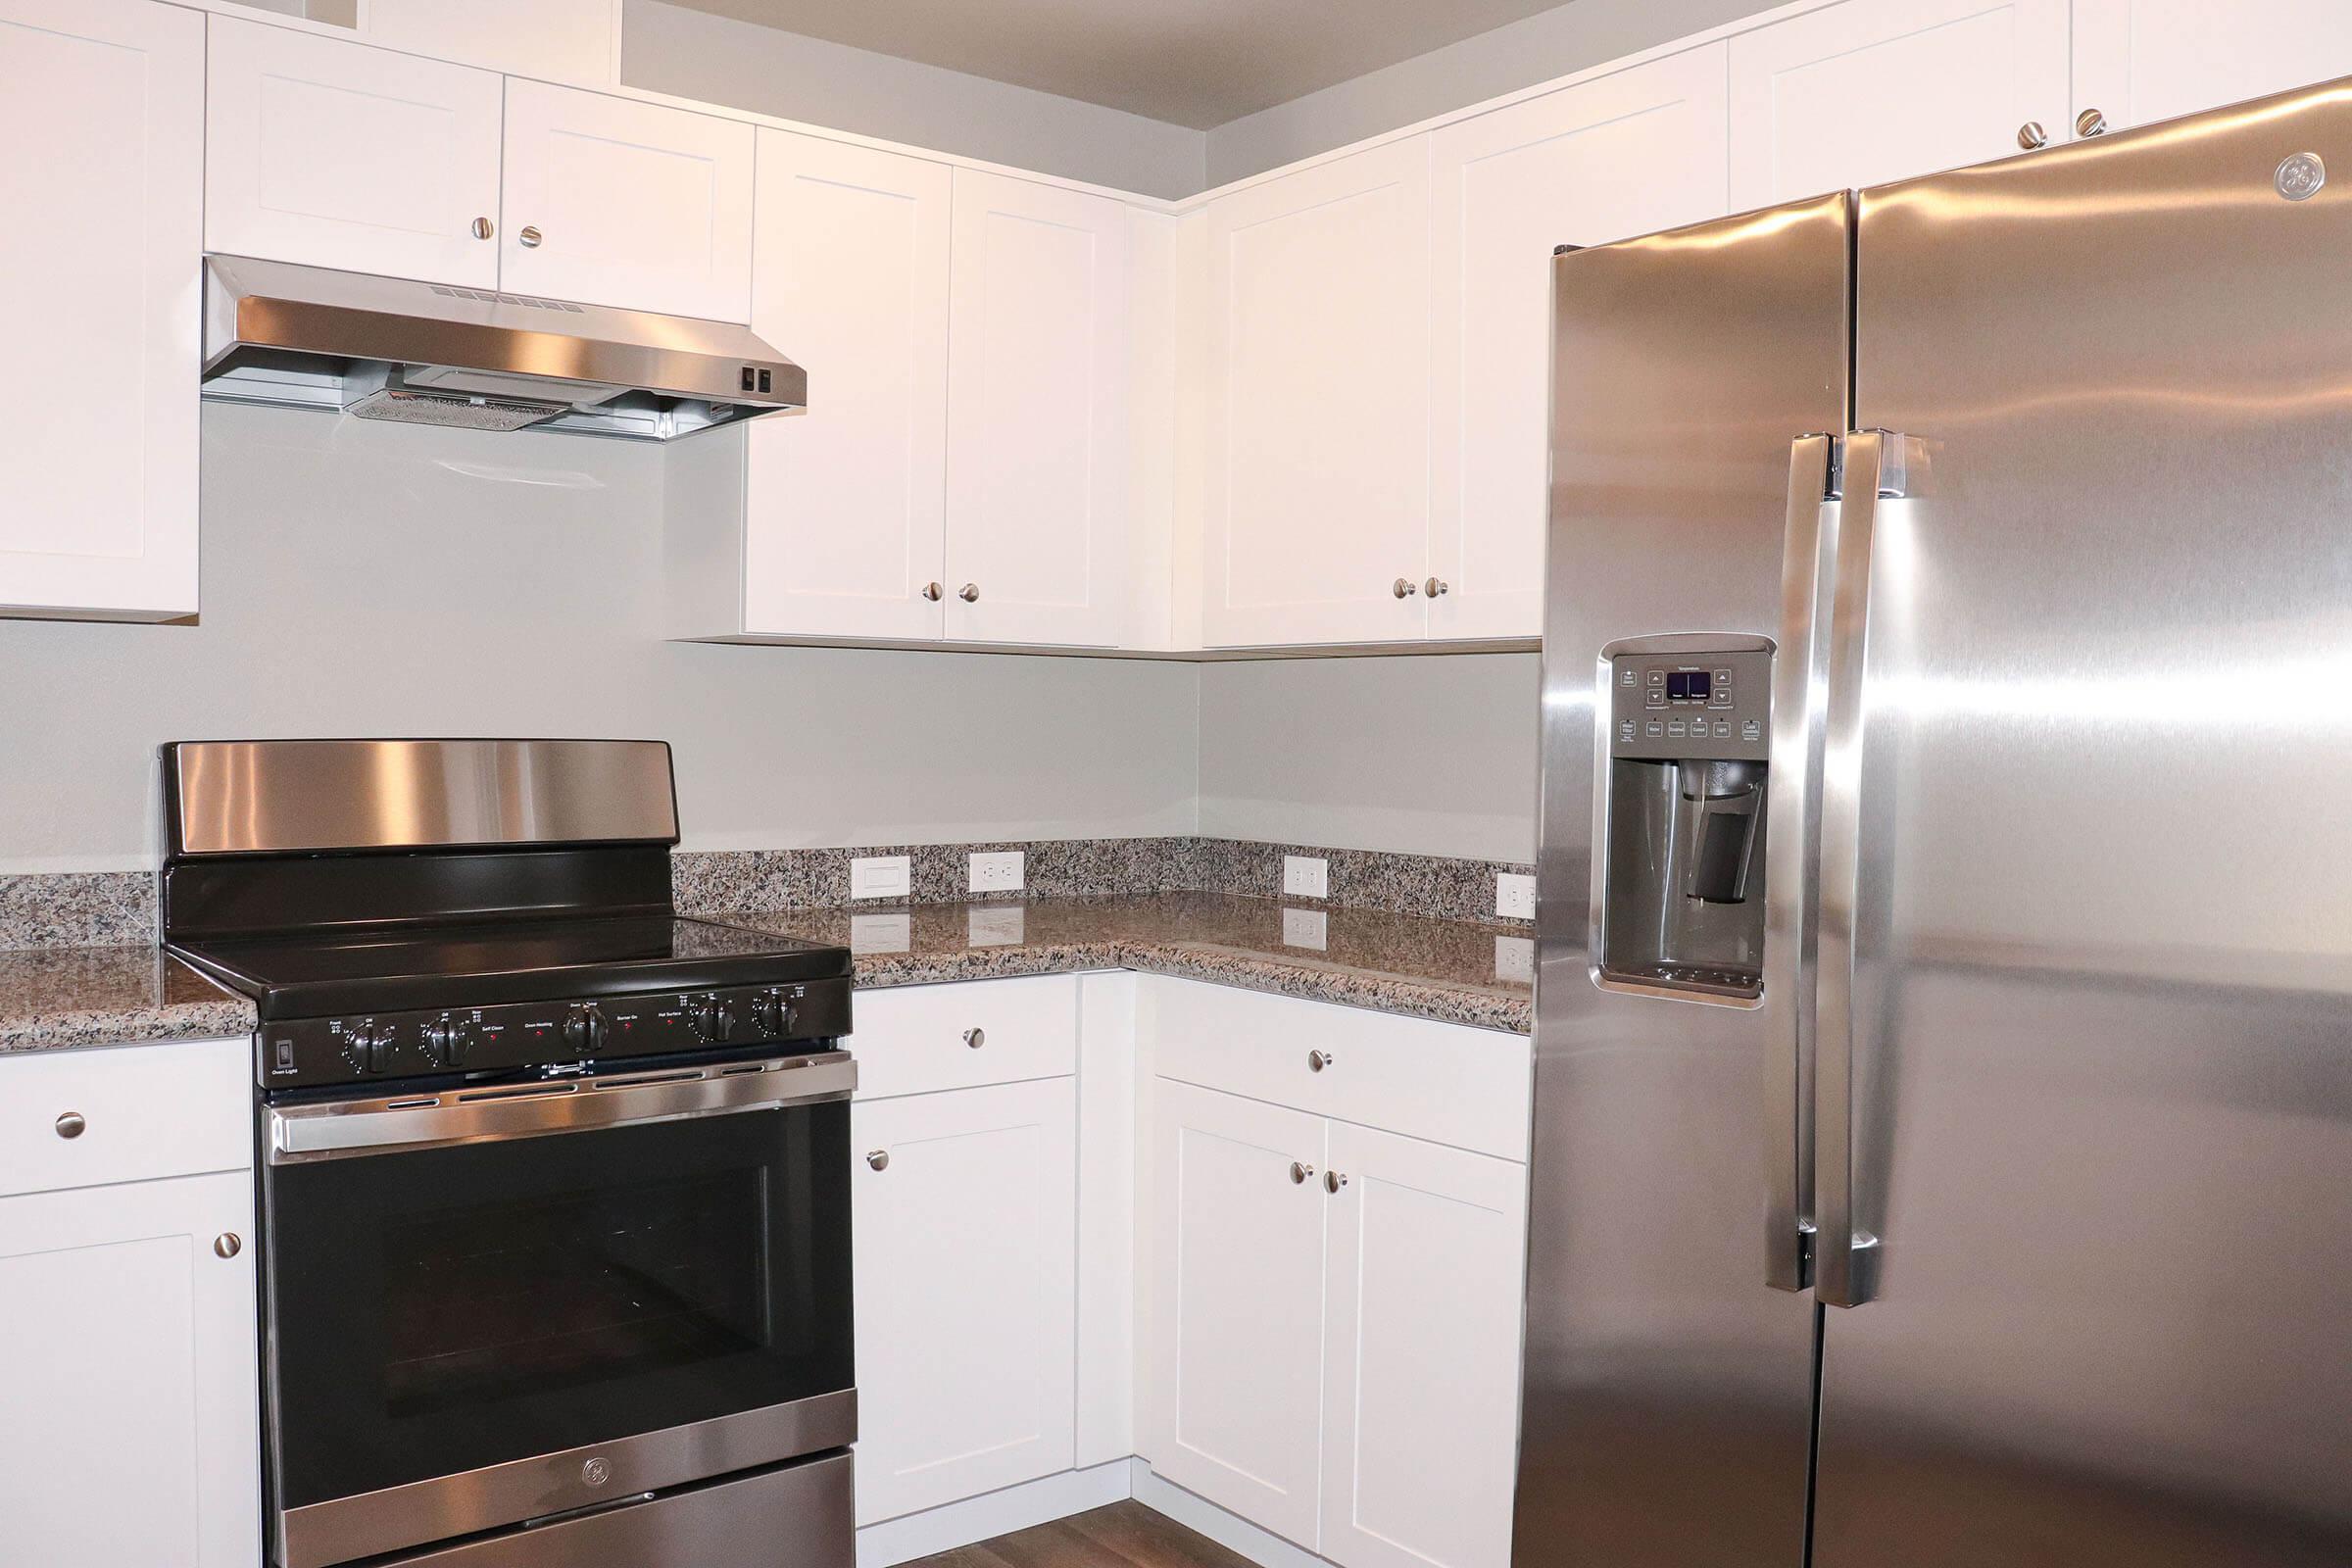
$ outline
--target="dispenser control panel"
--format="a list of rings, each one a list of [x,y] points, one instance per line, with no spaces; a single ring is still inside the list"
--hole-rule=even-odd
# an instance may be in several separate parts
[[[1768,760],[1770,746],[1771,652],[1763,650],[1617,655],[1611,661],[1611,756],[1640,759]]]

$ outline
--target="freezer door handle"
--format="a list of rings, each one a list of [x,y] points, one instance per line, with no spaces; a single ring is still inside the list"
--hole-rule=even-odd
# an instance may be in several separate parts
[[[1769,1058],[1764,1102],[1769,1168],[1766,1212],[1766,1283],[1774,1289],[1800,1293],[1812,1284],[1813,1188],[1810,1087],[1815,1017],[1812,1003],[1817,967],[1817,892],[1814,874],[1822,820],[1818,789],[1824,744],[1829,573],[1838,536],[1840,442],[1827,433],[1803,435],[1790,444],[1779,641],[1772,668],[1772,769],[1767,800],[1763,997]]]
[[[1864,685],[1876,536],[1883,501],[1909,494],[1916,446],[1908,437],[1881,429],[1849,433],[1845,445],[1846,478],[1837,539],[1827,669],[1827,724],[1821,775],[1821,828],[1814,1118],[1818,1221],[1815,1291],[1823,1304],[1852,1308],[1874,1296],[1881,1240],[1858,1223],[1854,1125],[1856,1061],[1869,1052],[1866,1026],[1855,1005],[1856,941],[1862,891]]]

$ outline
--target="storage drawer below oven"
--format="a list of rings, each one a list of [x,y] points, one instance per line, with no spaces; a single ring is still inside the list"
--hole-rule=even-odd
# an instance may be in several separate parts
[[[794,1568],[851,1568],[855,1561],[852,1455],[845,1451],[534,1528],[526,1528],[393,1560],[385,1568],[698,1568],[753,1560],[792,1564]]]

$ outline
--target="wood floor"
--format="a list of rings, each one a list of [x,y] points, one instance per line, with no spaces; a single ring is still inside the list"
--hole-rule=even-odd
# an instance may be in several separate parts
[[[1099,1509],[926,1558],[905,1568],[1252,1568],[1248,1560],[1140,1503],[1121,1501]]]

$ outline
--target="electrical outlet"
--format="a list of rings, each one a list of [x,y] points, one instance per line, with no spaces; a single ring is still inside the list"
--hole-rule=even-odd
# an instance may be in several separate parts
[[[968,858],[968,890],[975,893],[1018,891],[1024,887],[1024,853],[1018,851],[971,853]]]
[[[1520,873],[1497,873],[1496,880],[1495,912],[1500,917],[1533,920],[1536,910],[1536,879],[1531,875]]]
[[[910,856],[854,858],[851,862],[851,895],[852,899],[904,898],[910,894]]]
[[[1534,942],[1532,938],[1501,935],[1494,937],[1494,973],[1498,981],[1532,984],[1534,980]]]
[[[1283,891],[1286,896],[1319,899],[1328,898],[1328,861],[1323,858],[1285,856],[1283,865]]]

